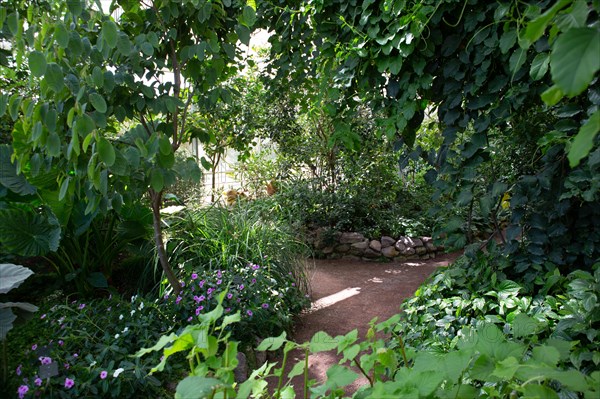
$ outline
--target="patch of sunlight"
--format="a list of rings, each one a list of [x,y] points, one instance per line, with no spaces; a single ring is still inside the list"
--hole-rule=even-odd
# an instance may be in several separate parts
[[[312,305],[308,312],[309,313],[334,305],[334,304],[359,294],[361,289],[360,287],[354,287],[345,289],[336,293],[320,299],[312,303]]]

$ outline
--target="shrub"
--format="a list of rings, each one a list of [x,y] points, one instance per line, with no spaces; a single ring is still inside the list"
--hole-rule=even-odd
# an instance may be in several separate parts
[[[11,355],[9,364],[11,371],[4,395],[12,397],[18,392],[20,397],[68,398],[90,397],[123,398],[144,396],[158,397],[165,392],[160,380],[148,375],[151,365],[158,361],[157,356],[144,359],[134,359],[129,356],[141,347],[153,342],[162,334],[170,331],[174,324],[156,303],[133,296],[129,302],[116,297],[82,302],[78,301],[57,303],[56,298],[41,306],[38,316],[20,328],[18,333],[12,331],[8,336],[8,350]],[[175,377],[167,371],[164,378]]]

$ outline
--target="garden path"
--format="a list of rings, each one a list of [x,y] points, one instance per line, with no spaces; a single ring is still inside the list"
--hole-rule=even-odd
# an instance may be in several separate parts
[[[369,321],[376,317],[382,321],[397,313],[403,300],[413,295],[416,290],[437,267],[448,265],[458,257],[458,253],[440,255],[434,259],[387,263],[378,263],[355,260],[316,260],[310,275],[313,305],[310,311],[301,316],[293,335],[294,342],[308,342],[317,331],[324,331],[333,337],[358,329],[359,337],[364,338],[368,328]],[[335,351],[313,354],[309,358],[309,378],[313,378],[322,384],[326,379],[326,370],[332,365],[337,363],[341,358]],[[302,376],[293,381],[297,394],[297,398],[302,398]],[[347,393],[351,393],[368,381],[364,378],[360,378],[349,387]],[[304,357],[303,353],[293,353],[289,367]]]

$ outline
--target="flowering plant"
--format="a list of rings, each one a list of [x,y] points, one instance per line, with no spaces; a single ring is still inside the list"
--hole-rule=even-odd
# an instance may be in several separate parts
[[[130,301],[113,297],[106,299],[98,299],[87,302],[75,302],[42,306],[39,317],[25,325],[20,334],[13,337],[9,334],[8,341],[9,347],[16,356],[10,358],[13,372],[8,384],[10,391],[6,393],[22,398],[37,397],[51,398],[88,397],[126,398],[140,396],[157,397],[163,389],[159,380],[148,374],[150,367],[158,361],[158,357],[143,359],[134,359],[129,356],[143,346],[155,341],[158,336],[169,331],[164,326],[172,326],[172,322],[156,303],[133,296]],[[30,340],[24,349],[23,337]]]
[[[178,297],[168,293],[162,298],[168,309],[174,312],[176,319],[185,324],[197,323],[198,316],[216,308],[218,295],[225,292],[223,301],[224,315],[240,312],[242,321],[231,326],[234,337],[243,342],[254,343],[256,338],[280,333],[291,328],[292,317],[300,312],[309,302],[305,295],[299,290],[292,275],[288,275],[283,281],[272,277],[269,264],[263,265],[250,263],[244,266],[233,266],[226,270],[189,271],[181,282],[182,289]]]

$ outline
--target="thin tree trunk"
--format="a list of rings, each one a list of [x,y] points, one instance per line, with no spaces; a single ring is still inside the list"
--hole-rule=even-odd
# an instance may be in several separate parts
[[[162,191],[157,193],[153,190],[150,190],[150,195],[153,217],[154,237],[155,243],[158,253],[159,261],[166,276],[176,295],[180,293],[181,288],[178,280],[169,264],[164,245],[162,232],[161,221],[160,208],[162,200]]]

